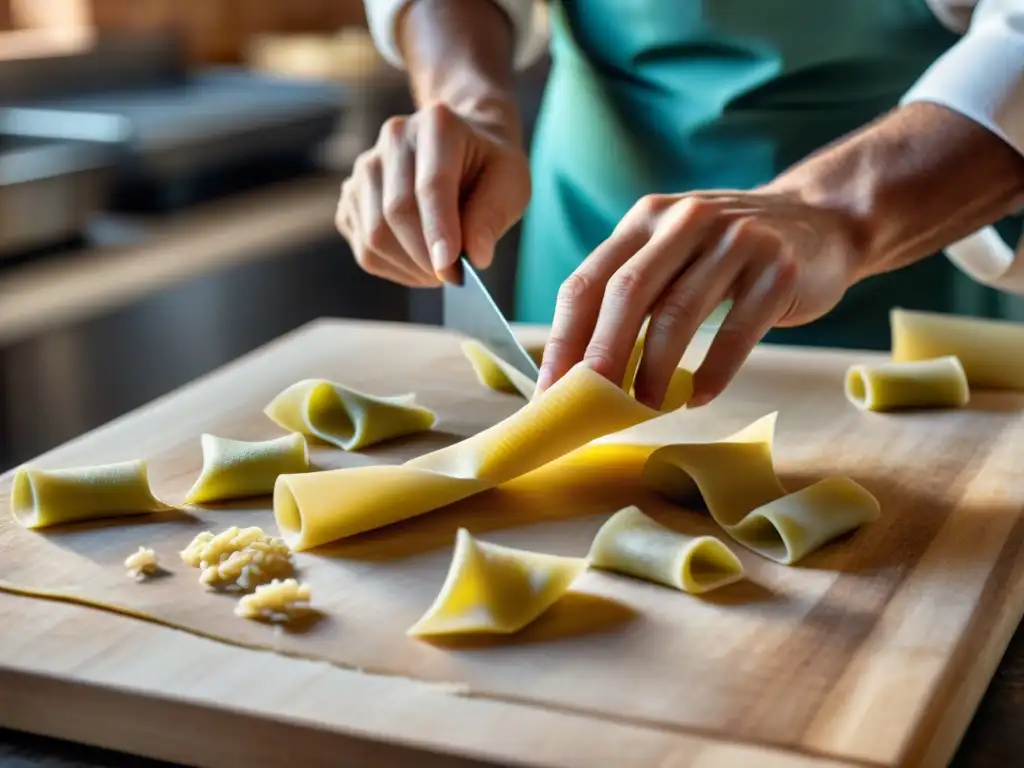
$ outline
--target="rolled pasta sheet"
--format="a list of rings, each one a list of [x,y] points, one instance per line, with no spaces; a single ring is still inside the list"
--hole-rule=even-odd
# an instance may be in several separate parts
[[[271,401],[265,410],[266,415],[284,429],[326,442],[347,451],[359,450],[381,442],[429,430],[433,427],[436,417],[432,411],[416,404],[414,394],[394,396],[374,396],[325,380],[310,379],[301,381],[287,388]]]
[[[919,361],[955,355],[960,360],[970,386],[976,388],[1024,390],[1024,324],[1014,322],[894,308],[890,313],[892,357],[895,362]]]
[[[953,355],[929,360],[901,362],[889,362],[873,365],[855,365],[848,369],[845,381],[845,393],[848,400],[862,410],[881,412],[917,408],[955,408],[965,406],[969,400],[969,386],[965,371],[958,358]]]
[[[279,477],[274,492],[274,513],[283,537],[296,550],[308,549],[435,510],[520,476],[561,457],[599,437],[622,430],[658,416],[658,412],[643,406],[585,365],[579,363],[549,389],[503,421],[463,441],[398,465],[361,467]]]
[[[736,582],[744,578],[744,570],[741,562],[731,550],[717,538],[710,536],[693,537],[678,533],[661,525],[634,506],[617,511],[599,530],[592,545],[588,559],[592,567],[614,571],[693,594],[702,594]]]
[[[695,487],[714,520],[737,542],[769,559],[785,564],[793,564],[820,546],[877,518],[880,513],[878,501],[867,491],[847,478],[830,478],[810,487],[817,488],[809,497],[813,504],[807,504],[808,489],[789,496],[774,471],[771,447],[777,415],[772,412],[731,436],[717,442],[666,446],[657,450],[648,458],[643,471],[644,480],[659,493],[673,500],[692,499]]]
[[[286,436],[266,441],[252,442],[239,441],[206,434],[201,435],[203,465],[200,475],[184,500],[184,504],[199,504],[272,494],[278,475],[308,472],[310,467],[307,442],[301,433],[293,433]]]
[[[470,633],[509,634],[519,631],[541,615],[566,593],[577,576],[587,568],[587,560],[530,552],[478,541],[465,529],[458,529],[451,566],[436,600],[423,616],[407,631],[407,635],[419,637]]]
[[[11,503],[13,516],[17,522],[29,529],[41,529],[57,525],[101,519],[134,516],[166,511],[174,508],[156,499],[150,488],[146,463],[140,460],[103,465],[55,470],[45,470],[28,467],[19,469],[14,476]]]

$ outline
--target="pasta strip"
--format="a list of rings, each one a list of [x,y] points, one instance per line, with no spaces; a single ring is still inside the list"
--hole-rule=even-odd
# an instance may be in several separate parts
[[[280,438],[258,442],[237,441],[206,434],[201,435],[203,467],[199,477],[184,499],[184,504],[198,504],[272,494],[277,475],[309,471],[308,445],[302,434],[294,433]]]
[[[536,619],[567,592],[575,578],[587,568],[587,560],[536,553],[501,546],[476,540],[465,528],[459,528],[452,561],[444,583],[435,601],[422,617],[406,631],[408,635],[419,637],[471,633],[511,634],[518,631]]]
[[[709,536],[693,537],[678,533],[661,525],[642,512],[638,507],[633,506],[617,511],[598,531],[589,553],[589,562],[592,567],[614,571],[693,594],[702,594],[738,581],[744,577],[744,570],[741,562],[729,548],[715,537]]]
[[[63,524],[107,518],[118,518],[167,511],[174,509],[155,498],[150,488],[146,463],[140,459],[120,463],[56,470],[46,470],[28,467],[19,469],[14,476],[11,503],[13,516],[17,522],[29,529],[40,529]]]
[[[287,388],[274,398],[264,411],[266,415],[284,429],[317,439],[347,451],[359,450],[381,442],[429,430],[435,424],[436,416],[432,411],[416,404],[414,394],[381,397],[370,395],[326,380],[310,379],[301,381]]]
[[[845,393],[848,400],[860,409],[870,411],[889,411],[910,408],[953,408],[965,406],[969,400],[969,387],[965,371],[958,358],[953,355],[929,360],[884,363],[873,365],[856,365],[847,370],[845,382]]]
[[[681,504],[690,504],[699,492],[713,518],[736,541],[767,558],[785,564],[793,564],[823,544],[878,518],[880,512],[877,500],[854,481],[839,477],[827,478],[799,492],[788,495],[774,471],[771,448],[777,414],[771,413],[729,437],[717,442],[665,446],[653,452],[645,464],[643,476],[649,485],[663,495]]]
[[[960,361],[971,386],[977,388],[1024,390],[1024,324],[1006,321],[893,308],[890,314],[892,357],[895,362],[919,361],[948,356],[956,356]]]

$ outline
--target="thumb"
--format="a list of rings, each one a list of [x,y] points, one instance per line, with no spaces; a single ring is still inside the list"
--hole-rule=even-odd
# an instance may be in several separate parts
[[[463,209],[463,244],[471,262],[477,269],[486,269],[492,263],[497,240],[507,232],[522,215],[530,196],[528,172],[520,179],[521,173],[510,169],[507,163],[497,163],[486,167],[466,197]]]

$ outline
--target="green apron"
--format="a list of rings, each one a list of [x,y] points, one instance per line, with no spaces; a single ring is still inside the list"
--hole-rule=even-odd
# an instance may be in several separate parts
[[[562,0],[551,5],[553,66],[531,146],[534,193],[523,223],[516,286],[516,320],[549,324],[559,286],[642,195],[719,188],[747,189],[763,184],[816,149],[890,110],[924,70],[959,38],[936,21],[925,0]],[[889,347],[888,310],[893,305],[985,315],[990,291],[973,283],[940,255],[854,286],[830,315],[801,328],[772,330],[768,342],[873,348]]]

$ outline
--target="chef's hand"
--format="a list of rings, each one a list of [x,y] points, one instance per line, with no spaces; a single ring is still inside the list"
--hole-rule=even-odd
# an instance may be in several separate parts
[[[796,195],[759,190],[750,192],[718,191],[644,197],[631,209],[613,232],[560,287],[552,331],[544,355],[538,391],[554,383],[581,359],[612,381],[620,382],[645,318],[650,315],[642,360],[634,385],[638,400],[659,408],[672,374],[700,325],[727,298],[733,303],[695,376],[691,405],[705,405],[725,388],[758,341],[774,326],[796,326],[813,320],[833,309],[855,278],[855,229],[843,215],[803,203]]]
[[[442,104],[434,104],[408,117],[392,117],[383,126],[376,145],[356,159],[352,176],[343,183],[335,224],[349,243],[360,266],[370,273],[410,287],[428,287],[459,278],[453,266],[464,249],[475,266],[483,270],[492,263],[496,241],[520,218],[531,195],[528,160],[515,131],[505,129],[500,123],[461,115]]]

